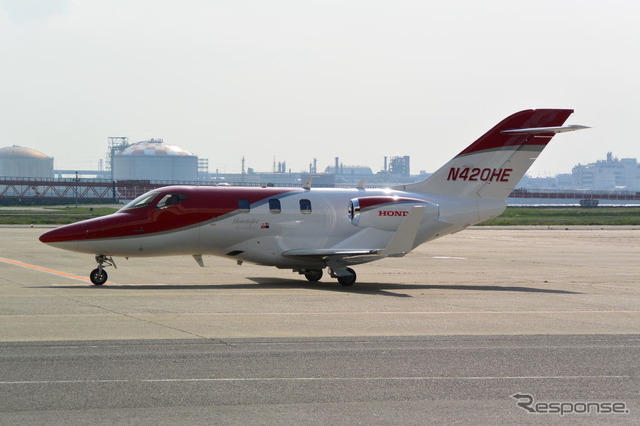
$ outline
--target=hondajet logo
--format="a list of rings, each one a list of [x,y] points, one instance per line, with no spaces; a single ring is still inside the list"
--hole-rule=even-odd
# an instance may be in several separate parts
[[[397,217],[401,217],[408,216],[409,212],[408,211],[390,210],[385,210],[381,211],[378,211],[378,216],[383,216],[392,217],[390,216]]]

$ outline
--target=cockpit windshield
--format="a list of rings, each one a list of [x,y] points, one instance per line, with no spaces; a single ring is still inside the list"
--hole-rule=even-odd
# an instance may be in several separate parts
[[[127,211],[152,205],[157,198],[159,198],[161,191],[152,191],[142,195],[130,202],[120,209],[120,211]],[[159,200],[155,206],[155,208],[160,209],[168,207],[182,203],[187,198],[187,194],[177,193],[165,193]]]
[[[147,206],[158,196],[159,192],[153,191],[154,192],[149,192],[142,195],[133,200],[120,209],[120,211],[123,211],[135,209]]]
[[[169,193],[164,196],[158,203],[156,206],[158,209],[176,205],[184,201],[188,197],[184,194],[176,193]]]

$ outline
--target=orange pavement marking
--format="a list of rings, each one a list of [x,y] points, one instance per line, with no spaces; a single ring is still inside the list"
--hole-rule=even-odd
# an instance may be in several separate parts
[[[90,283],[90,280],[87,278],[72,274],[64,272],[38,266],[14,260],[4,258],[0,258],[0,262],[1,262],[25,268],[47,273],[55,275],[82,281],[85,282]]]

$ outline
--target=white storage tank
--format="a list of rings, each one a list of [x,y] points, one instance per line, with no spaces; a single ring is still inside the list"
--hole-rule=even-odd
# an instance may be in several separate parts
[[[114,155],[112,164],[114,180],[142,180],[165,181],[196,181],[198,177],[198,157],[174,145],[164,143],[161,139],[150,139],[152,140],[139,142],[130,146]]]
[[[53,158],[33,149],[15,145],[8,147],[0,148],[0,176],[5,177],[34,178],[53,178]]]

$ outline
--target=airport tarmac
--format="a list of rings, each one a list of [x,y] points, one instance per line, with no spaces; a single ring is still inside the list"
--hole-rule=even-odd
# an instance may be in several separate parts
[[[110,282],[99,288],[88,283],[87,273],[96,266],[91,256],[58,250],[37,242],[44,229],[2,226],[0,254],[0,424],[62,424],[79,423],[174,424],[178,422],[205,424],[407,424],[442,423],[477,424],[554,423],[562,419],[590,423],[636,424],[640,419],[640,284],[640,230],[631,228],[474,228],[425,244],[406,256],[357,266],[358,283],[344,288],[328,276],[313,285],[290,271],[245,264],[239,267],[233,260],[205,257],[205,268],[200,268],[191,257],[116,259],[118,269],[109,268]],[[518,403],[527,403],[527,395],[544,405],[565,402],[570,410],[581,408],[581,401],[591,401],[597,409],[619,402],[622,413],[530,413]]]
[[[99,288],[88,283],[86,278],[95,265],[93,257],[52,248],[36,240],[44,229],[7,227],[0,229],[3,243],[0,252],[0,341],[30,341],[139,339],[382,336],[526,334],[623,334],[640,332],[640,230],[611,228],[607,229],[509,229],[473,228],[423,245],[403,258],[394,258],[357,266],[358,281],[353,287],[343,287],[326,275],[320,282],[312,284],[288,270],[249,265],[237,266],[233,260],[205,256],[205,268],[200,268],[191,257],[116,259],[118,269],[109,268],[110,282]]]

